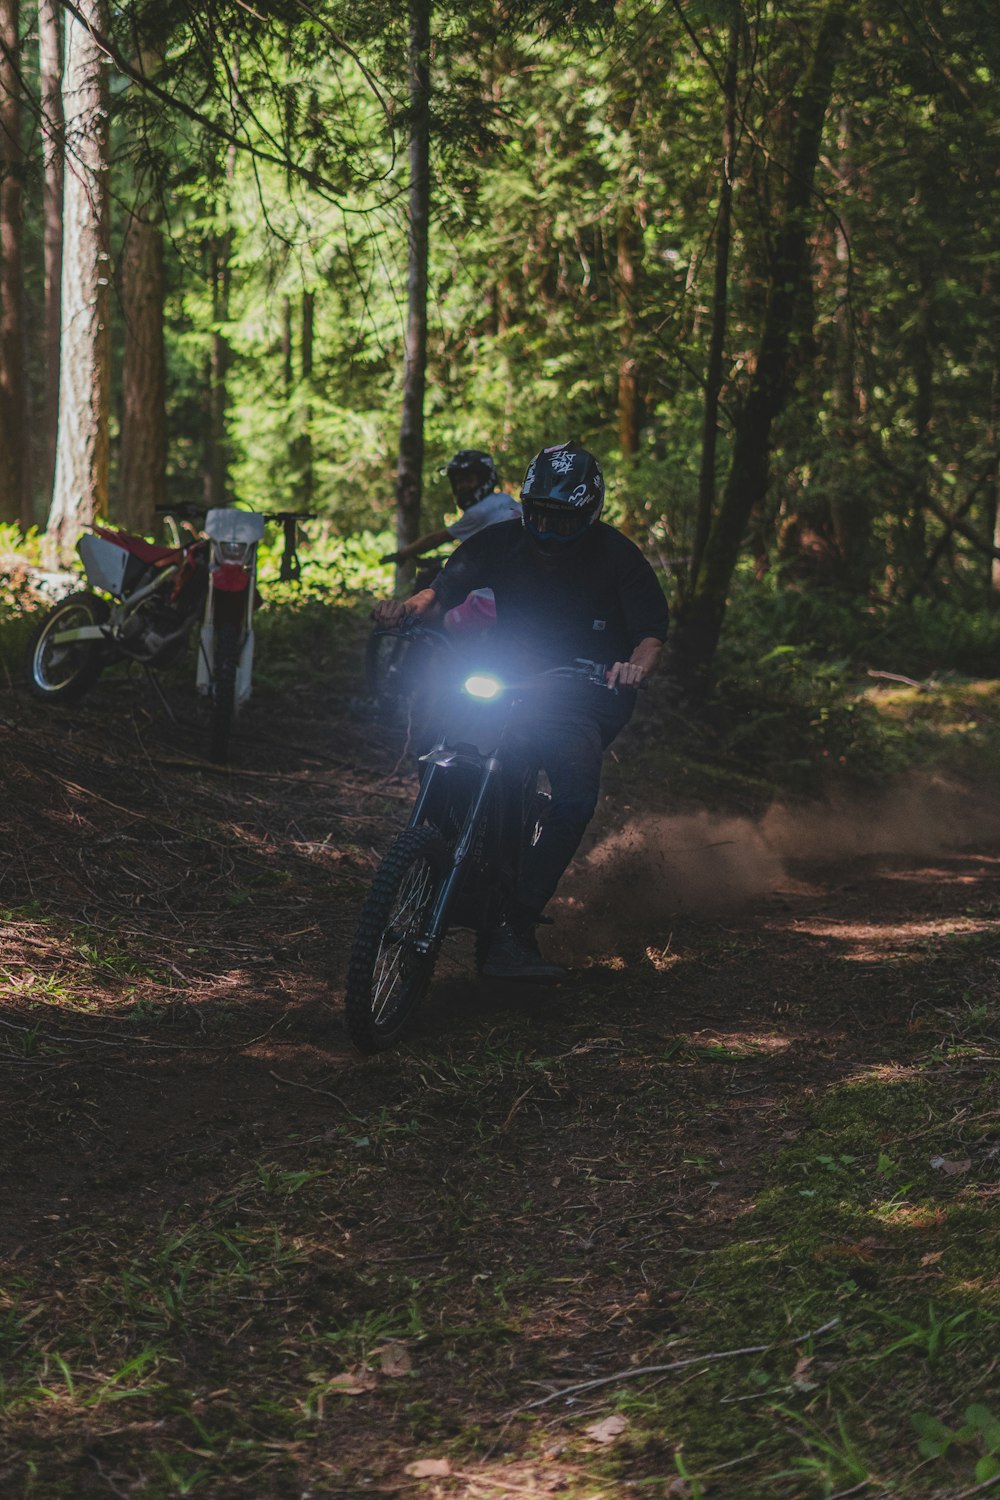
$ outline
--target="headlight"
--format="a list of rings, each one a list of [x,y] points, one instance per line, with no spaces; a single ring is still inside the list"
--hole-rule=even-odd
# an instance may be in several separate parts
[[[463,684],[464,691],[473,697],[482,700],[491,700],[500,694],[503,688],[502,682],[495,677],[483,674],[473,674],[467,678]]]
[[[217,544],[219,553],[223,560],[231,562],[244,562],[249,551],[249,544],[245,542],[222,541]]]

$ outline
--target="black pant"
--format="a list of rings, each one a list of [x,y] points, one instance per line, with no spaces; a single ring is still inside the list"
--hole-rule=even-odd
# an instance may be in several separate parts
[[[603,753],[630,717],[635,703],[635,692],[626,690],[614,695],[601,688],[589,688],[525,704],[522,733],[548,777],[553,799],[538,842],[527,853],[517,893],[520,915],[529,920],[540,915],[573,857],[596,808],[599,794]]]

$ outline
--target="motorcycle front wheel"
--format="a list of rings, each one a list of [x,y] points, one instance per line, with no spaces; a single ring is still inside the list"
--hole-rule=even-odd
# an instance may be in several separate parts
[[[361,1053],[378,1053],[396,1043],[429,987],[436,956],[420,952],[417,944],[423,938],[449,862],[448,848],[435,829],[425,827],[401,833],[381,863],[362,909],[350,957],[345,998],[345,1023],[351,1040]]]
[[[234,624],[217,625],[215,633],[211,696],[210,759],[217,764],[225,764],[229,761],[232,726],[235,713],[237,667],[240,653],[240,632]]]
[[[71,702],[79,698],[96,683],[108,659],[105,641],[59,642],[54,638],[62,632],[106,623],[110,613],[107,602],[90,592],[79,592],[64,599],[48,612],[36,630],[29,645],[26,662],[27,685],[34,697],[47,702]]]

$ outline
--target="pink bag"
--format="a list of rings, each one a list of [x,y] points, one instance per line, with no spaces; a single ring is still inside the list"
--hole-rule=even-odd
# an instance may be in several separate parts
[[[472,591],[460,605],[448,610],[444,618],[444,625],[447,630],[465,634],[488,631],[496,625],[496,613],[495,600],[492,589]]]

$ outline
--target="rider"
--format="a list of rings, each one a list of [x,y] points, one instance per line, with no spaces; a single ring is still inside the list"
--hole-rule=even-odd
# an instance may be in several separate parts
[[[499,490],[499,480],[495,464],[490,454],[477,449],[462,449],[447,464],[445,471],[461,515],[440,529],[421,536],[397,551],[381,557],[381,562],[401,564],[435,549],[451,539],[461,543],[489,526],[518,517],[521,510],[512,496]]]
[[[474,589],[491,588],[495,597],[498,642],[510,671],[533,673],[601,656],[612,663],[605,676],[609,687],[636,689],[655,667],[667,634],[668,604],[653,570],[634,543],[601,519],[605,489],[600,466],[589,452],[572,443],[543,449],[529,464],[521,489],[521,516],[461,544],[432,585],[404,602],[382,601],[374,612],[380,624],[395,625],[404,615],[433,617],[456,606]],[[580,841],[597,805],[603,752],[631,716],[635,692],[602,695],[597,689],[550,689],[534,707],[529,735],[551,786],[552,805],[539,838],[528,854],[515,905],[493,936],[483,972],[491,977],[557,980],[564,971],[540,954],[534,931]]]

